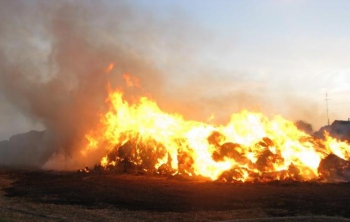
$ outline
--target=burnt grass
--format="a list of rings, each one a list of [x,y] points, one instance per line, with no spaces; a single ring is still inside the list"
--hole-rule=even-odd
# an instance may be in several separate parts
[[[331,216],[340,216],[350,218],[350,183],[343,183],[331,184],[312,182],[278,181],[263,183],[228,183],[208,181],[201,179],[191,179],[179,176],[171,177],[167,176],[102,173],[86,173],[43,171],[11,171],[11,176],[17,180],[11,186],[5,189],[7,197],[21,197],[33,202],[68,205],[80,205],[93,208],[102,208],[112,206],[122,209],[168,212],[213,211],[219,211],[243,209],[262,209],[270,216],[322,215]]]

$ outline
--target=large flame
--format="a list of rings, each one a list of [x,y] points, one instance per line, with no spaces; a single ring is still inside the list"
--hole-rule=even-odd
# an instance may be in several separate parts
[[[310,180],[319,178],[319,169],[320,161],[332,153],[343,159],[348,160],[350,156],[350,147],[348,143],[338,141],[327,134],[323,140],[311,136],[299,130],[293,123],[279,116],[270,119],[262,114],[245,111],[231,115],[231,119],[227,125],[215,125],[202,122],[185,120],[181,115],[166,113],[159,108],[157,103],[146,97],[142,97],[136,102],[131,104],[124,99],[122,90],[111,90],[107,101],[111,107],[108,112],[101,116],[101,123],[100,127],[86,135],[90,145],[83,151],[85,155],[90,149],[105,148],[109,152],[101,161],[101,166],[106,167],[127,164],[131,164],[141,170],[158,173],[183,174],[191,176],[203,176],[213,180],[220,179],[226,181],[246,181],[286,179],[299,180]],[[128,86],[139,86],[138,79],[136,83],[130,82],[135,78],[124,75]]]

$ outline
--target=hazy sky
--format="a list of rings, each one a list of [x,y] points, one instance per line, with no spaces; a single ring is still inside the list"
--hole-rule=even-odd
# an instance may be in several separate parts
[[[218,70],[214,75],[227,81],[236,81],[235,76],[239,73],[239,81],[246,81],[249,87],[254,83],[254,87],[259,87],[265,92],[264,96],[272,99],[271,104],[277,106],[279,110],[283,110],[283,106],[297,106],[300,99],[300,106],[308,106],[304,110],[310,110],[318,115],[324,115],[324,122],[313,122],[314,125],[319,126],[326,123],[326,111],[325,94],[328,92],[330,117],[331,122],[335,119],[347,119],[350,115],[350,18],[350,1],[305,1],[301,0],[243,1],[150,1],[137,1],[142,6],[151,10],[161,19],[175,11],[196,25],[213,34],[202,39],[197,34],[193,42],[200,42],[202,48],[196,50],[197,62]],[[309,105],[303,101],[310,101]],[[230,90],[228,86],[225,90]],[[290,104],[290,99],[294,101]]]
[[[310,122],[317,128],[327,123],[325,96],[328,92],[329,102],[329,114],[331,123],[334,119],[348,119],[350,115],[350,1],[330,1],[278,0],[266,1],[254,0],[228,1],[182,0],[175,1],[169,0],[131,0],[125,2],[138,10],[150,12],[145,20],[156,21],[155,33],[156,42],[148,53],[172,84],[179,87],[191,83],[200,85],[195,90],[203,95],[210,104],[222,98],[228,98],[227,103],[243,103],[255,97],[244,96],[240,101],[231,100],[230,94],[237,93],[260,95],[265,107],[260,109],[268,114],[280,114],[294,120],[302,118]],[[34,120],[20,110],[0,91],[0,140],[6,139],[13,134],[27,131],[34,128],[41,129],[38,119]],[[114,7],[120,7],[112,0],[102,2],[108,7],[109,14],[113,14]],[[111,43],[115,37],[111,32],[104,35]],[[140,39],[134,45],[140,44],[139,48],[148,42]],[[161,26],[166,26],[166,32],[159,31]],[[148,26],[146,22],[139,26]]]

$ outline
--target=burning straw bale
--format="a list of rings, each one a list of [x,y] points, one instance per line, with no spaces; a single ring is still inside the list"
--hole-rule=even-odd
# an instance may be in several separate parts
[[[294,123],[279,116],[270,119],[262,114],[243,111],[232,115],[229,123],[225,125],[215,125],[202,122],[185,120],[181,115],[166,113],[159,108],[156,102],[146,97],[140,97],[139,101],[133,100],[132,104],[123,98],[123,92],[111,90],[108,97],[110,108],[106,114],[101,116],[101,125],[86,135],[90,142],[84,151],[87,153],[91,150],[106,149],[108,154],[101,159],[101,166],[108,170],[124,173],[139,173],[171,175],[178,174],[203,177],[214,180],[249,182],[279,180],[291,180],[308,181],[324,179],[331,183],[331,177],[321,177],[318,169],[321,161],[331,154],[335,154],[340,158],[346,161],[350,160],[350,144],[336,139],[326,134],[321,138],[310,135],[299,129]]]
[[[331,154],[321,161],[318,170],[319,173],[321,178],[325,181],[336,182],[342,182],[349,181],[350,179],[350,161],[347,161],[333,154]]]
[[[255,144],[255,150],[260,150],[256,158],[255,163],[246,157],[247,148],[242,145],[237,143],[227,142],[222,143],[224,136],[217,132],[213,132],[208,138],[208,142],[215,147],[212,155],[212,159],[219,163],[229,159],[238,163],[230,169],[223,171],[216,180],[226,182],[232,182],[239,183],[244,182],[242,178],[247,178],[245,182],[264,182],[277,180],[304,181],[303,174],[307,173],[314,174],[311,170],[302,166],[290,163],[286,169],[274,170],[276,165],[283,166],[285,160],[280,153],[271,152],[276,146],[273,140],[267,137],[263,137],[260,141]],[[108,153],[106,161],[109,164],[96,164],[93,171],[96,172],[108,172],[138,174],[156,174],[168,176],[180,175],[195,176],[194,161],[190,148],[184,149],[178,149],[177,160],[177,170],[171,165],[172,159],[165,146],[153,139],[145,140],[139,137],[129,140],[120,146],[116,146]],[[350,181],[350,162],[343,159],[331,153],[321,160],[320,164],[317,170],[319,176],[315,177],[314,181],[334,182]],[[157,168],[159,158],[167,155],[166,162],[161,163]],[[87,167],[79,171],[87,173],[91,170]],[[324,147],[319,148],[324,150]]]

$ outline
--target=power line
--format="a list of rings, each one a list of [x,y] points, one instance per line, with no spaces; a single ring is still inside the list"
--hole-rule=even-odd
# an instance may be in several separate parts
[[[329,101],[328,96],[326,92],[326,100],[325,98],[326,102],[326,105],[327,113],[328,127],[330,125],[329,121],[329,117],[328,106],[328,99]]]

